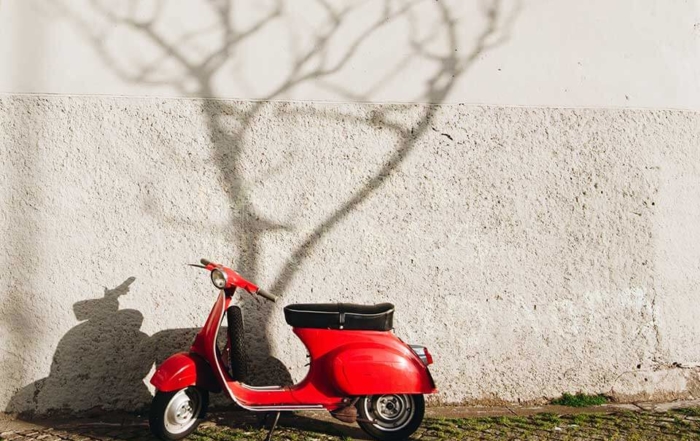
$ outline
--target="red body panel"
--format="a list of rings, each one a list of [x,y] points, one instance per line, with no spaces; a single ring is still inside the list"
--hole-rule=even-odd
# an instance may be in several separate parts
[[[160,365],[151,380],[151,382],[159,391],[168,392],[181,389],[190,386],[196,385],[213,392],[220,392],[221,389],[206,361],[196,354],[182,353],[173,354]]]
[[[311,356],[311,367],[310,376],[316,380],[312,373],[321,372],[325,375],[317,381],[331,385],[336,392],[343,396],[372,395],[378,394],[401,393],[413,394],[434,393],[436,390],[427,368],[413,351],[402,342],[391,332],[369,331],[356,331],[321,329],[295,328],[294,331],[306,346]]]
[[[239,405],[249,410],[294,409],[323,409],[333,410],[345,405],[344,399],[352,396],[397,393],[419,394],[434,393],[436,389],[427,368],[413,351],[391,332],[297,328],[293,330],[306,346],[311,358],[310,369],[305,379],[297,385],[281,388],[255,388],[231,380],[217,354],[215,344],[217,334],[225,312],[231,301],[231,297],[221,292],[204,326],[196,337],[189,354],[176,354],[161,364],[151,382],[160,390],[173,390],[195,384],[211,389],[212,384],[218,385]]]

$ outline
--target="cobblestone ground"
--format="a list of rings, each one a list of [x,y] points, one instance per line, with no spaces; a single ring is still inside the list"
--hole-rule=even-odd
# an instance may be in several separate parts
[[[492,417],[449,419],[426,419],[422,427],[412,439],[419,440],[597,440],[700,440],[700,408],[675,409],[662,413],[629,411],[606,414],[586,413],[574,415],[561,415],[546,413],[528,416]],[[52,441],[57,440],[151,440],[146,421],[142,419],[134,419],[127,423],[92,423],[58,424],[53,427],[1,433],[0,439],[9,441],[34,440]],[[276,431],[273,439],[280,441],[312,441],[369,439],[356,427],[295,415],[286,415],[280,421],[281,427]],[[256,428],[255,418],[239,412],[215,415],[187,439],[194,441],[264,440],[266,432]]]

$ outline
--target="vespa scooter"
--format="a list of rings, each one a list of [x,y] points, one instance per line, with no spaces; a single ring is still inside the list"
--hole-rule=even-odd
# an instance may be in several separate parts
[[[357,422],[366,433],[380,441],[404,440],[417,430],[424,416],[424,394],[436,393],[436,387],[427,366],[434,360],[426,347],[415,345],[407,345],[392,333],[394,305],[386,303],[370,306],[350,304],[291,304],[284,308],[285,319],[304,344],[310,356],[310,367],[307,375],[300,383],[292,386],[255,387],[244,384],[245,368],[242,315],[239,306],[231,305],[235,292],[239,289],[274,302],[276,297],[255,285],[230,268],[202,259],[200,265],[191,265],[209,270],[214,286],[221,290],[203,327],[197,335],[189,351],[172,355],[159,366],[151,380],[156,389],[149,415],[150,428],[155,435],[164,440],[180,440],[194,431],[206,414],[209,393],[221,392],[245,410],[273,413],[275,419],[266,438],[270,440],[281,411],[310,410],[326,410],[339,420],[350,423]],[[217,337],[225,316],[228,323],[228,334],[225,348],[217,346]]]

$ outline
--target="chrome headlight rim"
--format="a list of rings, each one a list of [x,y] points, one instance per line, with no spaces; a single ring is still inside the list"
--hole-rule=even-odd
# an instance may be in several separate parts
[[[219,289],[224,289],[228,284],[228,277],[226,273],[219,268],[215,268],[211,273],[211,280],[215,287]]]

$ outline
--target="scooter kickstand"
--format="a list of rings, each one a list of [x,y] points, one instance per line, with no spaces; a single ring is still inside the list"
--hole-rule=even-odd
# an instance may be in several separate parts
[[[280,412],[279,411],[275,413],[275,415],[274,420],[265,440],[266,441],[271,441],[273,433],[275,429],[278,422],[280,416]]]

